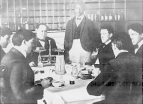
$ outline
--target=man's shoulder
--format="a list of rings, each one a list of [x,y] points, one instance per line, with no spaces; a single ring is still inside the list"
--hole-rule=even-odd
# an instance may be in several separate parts
[[[14,60],[17,61],[15,60],[19,61],[23,61],[16,52],[15,49],[12,48],[8,53],[6,53],[1,62],[6,62],[6,63],[10,62]]]
[[[110,63],[114,63],[112,64],[119,63],[117,64],[122,63],[120,64],[124,63],[122,64],[127,63],[141,63],[141,59],[134,55],[128,52],[123,52],[125,53],[122,53],[118,56],[115,58],[111,60],[110,59]]]
[[[75,17],[74,17],[70,19],[69,19],[67,23],[67,24],[71,24],[75,19]]]
[[[88,24],[93,23],[95,23],[93,21],[85,16],[84,19],[85,17],[86,23],[90,23]]]

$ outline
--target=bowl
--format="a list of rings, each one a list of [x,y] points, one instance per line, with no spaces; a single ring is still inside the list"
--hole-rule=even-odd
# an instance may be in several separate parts
[[[80,78],[84,80],[88,79],[92,79],[92,75],[90,74],[82,74],[81,73]]]
[[[83,70],[82,69],[81,74],[89,74],[88,70]]]
[[[59,81],[54,81],[53,83],[52,81],[52,85],[55,87],[61,87],[65,85],[61,82]]]

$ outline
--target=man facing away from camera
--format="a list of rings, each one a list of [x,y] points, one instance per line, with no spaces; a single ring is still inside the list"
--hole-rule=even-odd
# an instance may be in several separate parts
[[[3,58],[1,62],[1,65],[3,65],[3,77],[5,86],[2,90],[2,100],[3,104],[36,104],[38,99],[41,99],[43,96],[43,90],[44,88],[43,81],[41,82],[42,86],[40,85],[35,85],[34,82],[34,73],[26,59],[26,57],[32,50],[34,43],[35,35],[29,30],[23,29],[19,29],[14,35],[12,39],[14,46]]]
[[[93,81],[88,84],[87,89],[87,90],[90,95],[94,95],[97,96],[102,94],[105,95],[105,100],[94,104],[142,104],[142,64],[141,59],[133,55],[128,51],[132,45],[129,35],[123,32],[121,33],[116,33],[115,36],[112,37],[112,47],[115,57],[115,59],[110,60],[108,64],[104,67],[104,69]]]

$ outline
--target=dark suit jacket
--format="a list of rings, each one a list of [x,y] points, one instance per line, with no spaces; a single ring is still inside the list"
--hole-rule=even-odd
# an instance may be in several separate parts
[[[23,54],[16,49],[14,48],[12,48],[3,58],[1,62],[1,63],[5,68],[3,76],[5,84],[5,88],[2,90],[2,94],[4,97],[3,102],[4,100],[4,104],[31,104],[35,103],[38,99],[42,98],[43,94],[43,87],[41,86],[35,86],[34,83],[34,73],[29,65],[26,60],[26,59]]]
[[[110,61],[110,60],[115,58],[114,54],[112,49],[111,42],[109,44],[105,45],[104,49],[102,43],[99,47],[97,58],[99,58],[100,68],[103,69],[101,68],[105,66],[104,65]],[[94,60],[94,62],[95,62],[95,61]],[[102,70],[101,69],[101,71],[102,71]]]
[[[96,31],[93,21],[90,20],[86,17],[85,16],[81,23],[83,24],[81,24],[80,39],[82,48],[86,51],[91,52],[97,47],[96,44],[97,46],[97,42],[101,39],[98,37],[100,37],[98,32]],[[69,20],[66,27],[65,37],[64,41],[65,57],[65,61],[66,61],[70,60],[68,59],[69,57],[69,50],[71,49],[73,42],[74,34],[76,25],[75,20],[75,18],[74,18],[70,20]]]
[[[5,54],[5,53],[2,48],[0,44],[0,98],[1,98],[1,90],[3,86],[2,85],[3,81],[2,80],[2,76],[3,76],[1,68],[1,61],[3,57]],[[0,103],[1,103],[1,99],[0,99]]]
[[[47,40],[51,40],[51,49],[57,48],[55,40],[49,37],[46,37],[45,40],[45,44],[44,49],[45,47],[46,51],[41,52],[41,55],[48,55],[49,53],[49,41]],[[39,53],[35,52],[31,52],[31,54],[29,54],[27,58],[28,62],[32,62],[33,61],[37,66],[38,62],[38,57]],[[37,47],[42,47],[42,46],[38,39],[36,39],[35,42],[35,47],[34,45],[35,49]],[[55,52],[51,50],[51,55],[57,55],[57,52]]]
[[[5,54],[5,53],[2,48],[0,44],[0,62],[1,60]]]
[[[118,55],[117,58],[114,59],[109,62],[104,68],[105,68],[104,71],[99,74],[96,79],[89,83],[87,87],[87,90],[90,95],[96,95],[105,94],[105,100],[103,104],[141,104],[142,100],[142,64],[140,59],[139,58],[132,55],[127,52],[123,52]]]
[[[143,44],[139,49],[135,55],[138,57],[143,59],[143,54],[142,56],[143,52]]]

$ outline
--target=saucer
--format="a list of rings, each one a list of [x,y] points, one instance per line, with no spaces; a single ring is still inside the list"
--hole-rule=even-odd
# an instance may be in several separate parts
[[[55,81],[51,83],[53,84],[52,85],[55,87],[60,87],[64,86],[64,83],[63,83],[59,81]]]

